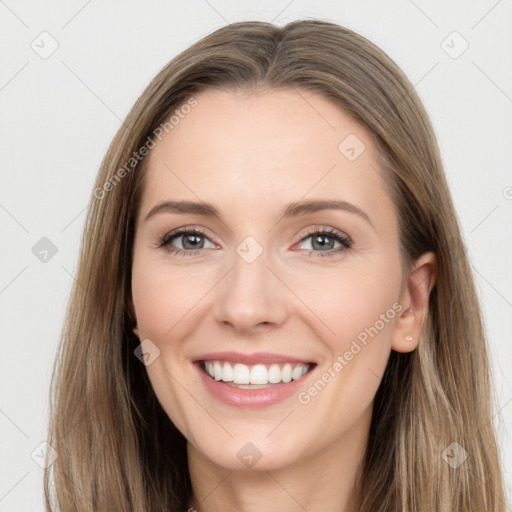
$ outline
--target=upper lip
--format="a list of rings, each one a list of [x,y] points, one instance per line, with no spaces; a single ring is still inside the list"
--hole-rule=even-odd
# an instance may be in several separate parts
[[[216,352],[206,353],[193,358],[192,361],[197,363],[203,361],[225,361],[233,363],[240,363],[248,365],[283,363],[298,363],[307,364],[313,362],[302,358],[298,358],[294,356],[264,352],[251,353],[231,352],[223,351],[225,352]]]

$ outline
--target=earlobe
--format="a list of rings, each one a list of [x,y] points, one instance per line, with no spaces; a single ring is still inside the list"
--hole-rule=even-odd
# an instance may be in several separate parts
[[[398,352],[404,353],[413,351],[417,348],[424,323],[428,315],[428,309],[430,293],[435,285],[437,274],[437,263],[435,253],[431,252],[426,252],[417,261],[413,269],[408,276],[400,298],[400,303],[403,307],[403,312],[396,322],[392,342],[392,349]]]
[[[134,304],[132,299],[131,297],[128,303],[128,313],[130,317],[134,323],[134,325],[132,329],[135,335],[140,339],[139,330],[137,326],[137,319],[136,317]]]
[[[393,335],[392,346],[391,348],[397,352],[404,353],[411,352],[417,348],[419,339],[419,335],[416,334],[418,329],[417,328],[418,323],[417,318],[413,309],[411,308],[404,311],[395,324],[395,329]]]

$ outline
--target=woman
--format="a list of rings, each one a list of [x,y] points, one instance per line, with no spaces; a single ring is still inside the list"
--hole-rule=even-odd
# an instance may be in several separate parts
[[[281,28],[262,22],[235,23],[215,31],[172,60],[145,89],[116,136],[102,164],[91,201],[74,288],[56,364],[49,441],[59,456],[45,474],[47,510],[69,511],[297,510],[394,511],[504,511],[506,506],[491,415],[490,378],[480,309],[432,127],[414,89],[390,58],[364,38],[344,28],[324,21],[295,21]],[[49,494],[53,477],[57,492],[54,506]]]

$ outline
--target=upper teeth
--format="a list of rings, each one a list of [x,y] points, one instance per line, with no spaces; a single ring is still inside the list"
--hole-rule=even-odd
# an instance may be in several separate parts
[[[217,381],[232,382],[235,384],[274,384],[282,382],[287,383],[292,380],[296,380],[303,376],[309,369],[309,364],[297,364],[287,363],[282,366],[275,364],[270,365],[258,364],[250,366],[239,363],[233,364],[228,362],[216,361],[205,361],[205,369],[208,374]]]

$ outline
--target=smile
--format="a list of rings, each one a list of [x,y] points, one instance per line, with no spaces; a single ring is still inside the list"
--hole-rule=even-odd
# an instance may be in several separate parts
[[[287,356],[267,353],[251,354],[245,354],[230,352],[214,353],[196,357],[193,362],[206,389],[215,400],[229,406],[247,409],[259,409],[277,404],[300,392],[306,385],[317,364]]]
[[[299,379],[308,372],[310,365],[306,364],[286,363],[267,365],[262,364],[250,365],[239,363],[233,364],[227,361],[204,361],[204,370],[213,380],[226,382],[243,389],[257,389],[263,386],[281,383],[288,383]]]

